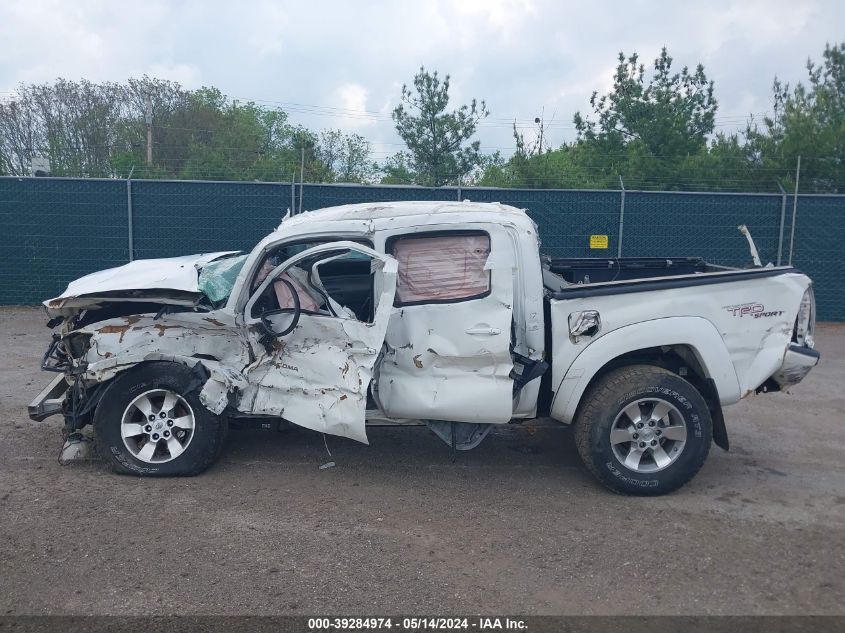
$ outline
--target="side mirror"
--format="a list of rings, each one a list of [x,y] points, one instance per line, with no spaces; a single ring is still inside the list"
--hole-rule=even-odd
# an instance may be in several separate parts
[[[290,293],[294,304],[293,308],[287,308],[268,311],[261,314],[260,319],[265,333],[265,337],[274,338],[285,336],[294,330],[298,323],[301,313],[301,308],[299,296],[293,285],[287,279],[277,279],[286,285]]]

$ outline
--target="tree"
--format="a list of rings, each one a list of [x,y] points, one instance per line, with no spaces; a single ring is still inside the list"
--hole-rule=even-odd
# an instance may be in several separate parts
[[[480,142],[467,143],[474,134],[480,121],[490,115],[483,100],[479,104],[474,98],[470,103],[448,113],[450,78],[448,74],[441,82],[437,72],[429,73],[422,67],[414,78],[413,90],[403,84],[400,104],[394,109],[392,116],[398,133],[410,151],[410,158],[405,165],[413,175],[418,185],[439,186],[456,181],[481,163]]]
[[[301,126],[290,126],[285,111],[231,100],[215,87],[185,90],[178,83],[146,77],[121,84],[58,80],[54,84],[20,85],[14,98],[0,101],[0,174],[28,175],[33,157],[48,155],[53,175],[125,177],[134,169],[135,178],[169,178],[279,181],[299,175],[303,151],[305,158],[305,179],[314,182],[366,182],[374,177],[369,144],[363,137],[329,130],[320,135]],[[146,105],[148,98],[152,107],[153,165],[146,164]]]
[[[400,151],[387,158],[381,168],[382,176],[380,182],[381,184],[402,185],[410,185],[415,183],[417,177],[412,165],[413,158],[409,153]]]
[[[574,117],[578,141],[608,157],[615,157],[617,165],[624,164],[626,178],[668,188],[677,177],[677,165],[688,156],[707,151],[708,136],[713,132],[717,107],[713,82],[708,80],[700,63],[692,72],[685,66],[678,72],[672,72],[673,61],[665,47],[654,61],[651,76],[647,78],[645,66],[639,62],[636,52],[629,57],[620,52],[612,89],[609,94],[599,97],[595,91],[590,100],[595,120],[582,116],[579,111]]]
[[[713,132],[717,103],[714,94],[714,83],[708,80],[700,63],[692,73],[685,65],[679,73],[671,73],[673,60],[664,47],[655,62],[652,76],[646,84],[645,69],[636,53],[627,58],[620,51],[612,92],[599,98],[597,92],[593,93],[590,103],[597,118],[595,123],[576,112],[574,120],[579,139],[601,142],[619,150],[632,142],[641,144],[653,155],[682,155],[706,149],[707,136]]]
[[[792,176],[798,156],[802,157],[800,184],[802,190],[814,192],[845,192],[845,43],[825,46],[822,65],[807,60],[809,87],[799,83],[792,89],[775,78],[773,86],[773,116],[764,118],[761,125],[749,124],[746,134],[753,158],[762,168],[782,170],[785,175],[781,180],[783,187],[790,189],[795,186]]]
[[[514,127],[515,153],[504,166],[494,165],[485,172],[480,182],[502,186],[554,188],[617,188],[622,174],[627,186],[650,189],[678,189],[691,187],[691,175],[707,174],[708,140],[713,131],[717,106],[713,82],[708,80],[701,65],[691,72],[686,66],[679,72],[672,72],[673,61],[664,47],[649,76],[636,53],[626,58],[623,52],[619,54],[612,89],[607,95],[600,96],[595,91],[590,98],[593,119],[576,112],[574,119],[577,135],[576,141],[552,150],[541,147],[542,121],[538,121],[537,140],[531,143]],[[695,180],[695,189],[706,185],[706,177]]]
[[[339,130],[328,129],[320,133],[319,140],[316,149],[316,156],[323,165],[324,177],[320,180],[354,183],[362,183],[371,181],[374,176],[374,166],[371,160],[371,149],[369,141],[357,134],[348,135]]]
[[[85,80],[78,82],[59,79],[53,84],[21,85],[15,97],[0,105],[0,163],[5,171],[15,175],[28,175],[33,157],[48,156],[51,164],[51,171],[54,175],[111,176],[111,156],[117,142],[118,124],[122,115],[122,102],[120,85],[108,82],[99,85]]]

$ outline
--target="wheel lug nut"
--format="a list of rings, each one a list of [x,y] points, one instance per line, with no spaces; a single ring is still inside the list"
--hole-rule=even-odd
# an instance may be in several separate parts
[[[168,427],[172,427],[174,423],[173,422],[174,421],[170,420],[171,419],[167,420],[167,425]]]
[[[158,433],[154,433],[152,436],[153,441],[154,440],[158,440],[160,436],[159,435]]]
[[[153,414],[149,415],[149,421],[155,421],[155,415],[151,415]]]
[[[640,448],[644,448],[646,447],[646,443],[644,442],[640,442],[639,445]]]
[[[656,430],[656,435],[658,435],[658,436],[662,435],[662,431],[659,429]]]
[[[163,411],[159,413],[160,418],[166,418],[166,413]]]
[[[657,442],[656,440],[652,440],[651,442],[651,446],[656,446]]]
[[[653,427],[655,426],[655,422],[656,421],[652,420],[650,421],[649,422],[649,426]]]
[[[640,429],[644,426],[642,422],[640,422],[636,424],[636,428]]]
[[[634,438],[632,439],[636,439],[635,440],[639,438],[639,434],[638,433],[634,433],[632,437]]]
[[[165,430],[163,434],[164,437],[166,438],[170,436],[170,431],[166,430]]]
[[[149,425],[146,425],[144,428],[144,429],[146,432],[150,432],[152,429],[153,428]]]

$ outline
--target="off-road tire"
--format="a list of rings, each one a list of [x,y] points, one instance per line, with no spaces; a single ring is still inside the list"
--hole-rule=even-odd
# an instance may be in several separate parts
[[[598,379],[585,395],[576,417],[574,428],[575,443],[581,459],[587,470],[612,491],[622,494],[645,496],[662,495],[678,489],[694,477],[706,460],[712,440],[712,421],[706,402],[696,388],[680,376],[661,368],[647,365],[632,365],[613,370]],[[674,406],[682,415],[687,428],[686,443],[675,461],[662,470],[650,473],[640,473],[624,466],[611,448],[610,431],[615,419],[626,406],[643,398],[664,400]]]
[[[201,403],[191,370],[183,365],[171,362],[147,362],[117,376],[108,387],[97,407],[94,418],[95,442],[99,454],[115,472],[140,476],[193,476],[201,473],[214,463],[222,451],[228,432],[228,423],[225,417],[215,415]],[[192,408],[195,420],[194,435],[184,452],[170,461],[159,463],[147,463],[136,458],[126,447],[121,436],[121,418],[125,409],[136,395],[154,389],[168,389],[181,395]]]

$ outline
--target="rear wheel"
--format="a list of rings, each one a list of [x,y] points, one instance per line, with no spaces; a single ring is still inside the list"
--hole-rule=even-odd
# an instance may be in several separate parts
[[[192,376],[189,368],[176,363],[154,362],[143,364],[118,376],[104,394],[95,414],[94,424],[98,449],[102,457],[118,472],[141,475],[195,475],[207,469],[219,455],[226,437],[227,425],[225,418],[215,415],[203,406],[192,386]]]
[[[684,485],[697,473],[706,459],[712,439],[712,422],[706,403],[695,387],[681,377],[659,367],[639,365],[613,370],[598,380],[585,396],[576,420],[574,433],[578,451],[587,469],[605,485],[616,492],[637,495],[656,495],[668,493]]]

